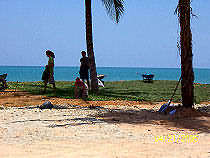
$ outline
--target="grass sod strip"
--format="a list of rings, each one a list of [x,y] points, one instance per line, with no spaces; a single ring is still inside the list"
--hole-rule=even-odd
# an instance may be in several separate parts
[[[170,98],[178,81],[158,80],[154,80],[153,83],[145,83],[141,80],[134,81],[117,81],[111,82],[105,81],[105,88],[100,87],[98,94],[96,94],[89,92],[89,96],[87,100],[101,101],[118,100],[146,101],[151,102],[155,102],[168,101]],[[8,82],[9,89],[14,89],[22,91],[26,91],[32,94],[37,95],[43,95],[50,97],[68,98],[73,99],[74,97],[74,81],[56,81],[56,94],[53,90],[52,85],[48,85],[47,92],[44,94],[42,92],[44,88],[44,84],[39,81],[37,82]],[[198,103],[208,101],[210,101],[210,84],[194,84],[195,96],[195,102]],[[180,84],[174,96],[173,101],[176,102],[181,102],[181,86]]]

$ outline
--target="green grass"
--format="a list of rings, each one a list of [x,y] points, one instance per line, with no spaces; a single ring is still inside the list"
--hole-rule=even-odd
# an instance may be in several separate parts
[[[170,99],[176,86],[177,81],[162,81],[156,80],[152,83],[145,83],[140,80],[136,81],[123,81],[109,82],[105,82],[105,88],[100,88],[98,95],[90,92],[89,95],[88,100],[124,100],[145,101],[152,102],[167,101]],[[56,84],[56,93],[54,93],[51,85],[48,84],[47,93],[43,94],[42,92],[44,88],[43,82],[8,82],[10,89],[16,89],[29,92],[35,95],[45,95],[49,97],[73,98],[74,98],[74,82],[70,81],[57,81]],[[210,101],[210,84],[195,84],[195,102],[197,103],[205,101]],[[180,84],[177,90],[173,99],[173,101],[177,102],[181,102],[181,95]]]

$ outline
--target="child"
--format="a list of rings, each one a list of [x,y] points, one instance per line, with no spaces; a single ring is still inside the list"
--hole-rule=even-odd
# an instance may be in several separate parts
[[[88,88],[87,84],[86,84],[78,77],[77,76],[74,89],[75,97],[75,98],[79,98],[82,97],[84,99],[88,97]]]

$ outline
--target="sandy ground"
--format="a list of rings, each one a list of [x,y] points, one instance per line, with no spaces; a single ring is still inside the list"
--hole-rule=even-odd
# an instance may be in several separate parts
[[[0,94],[0,158],[88,158],[148,158],[154,158],[158,157],[165,158],[177,157],[190,158],[210,158],[210,103],[204,103],[196,105],[196,109],[206,112],[202,113],[197,111],[181,111],[189,117],[183,117],[180,112],[173,116],[165,115],[161,115],[156,112],[163,103],[149,103],[122,101],[92,102],[87,102],[80,100],[75,100],[54,98],[50,98],[39,96],[34,96],[25,92],[8,92]],[[47,101],[51,101],[57,107],[53,109],[46,109],[42,110],[35,107]],[[95,108],[90,108],[90,106],[98,106]]]

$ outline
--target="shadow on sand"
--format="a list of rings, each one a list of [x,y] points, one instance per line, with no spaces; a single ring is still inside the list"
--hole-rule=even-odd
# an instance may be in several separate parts
[[[76,108],[80,110],[97,110],[98,112],[97,114],[93,115],[89,115],[85,117],[78,117],[71,119],[70,118],[55,120],[57,119],[52,119],[41,120],[39,119],[33,120],[15,121],[10,123],[26,122],[35,121],[60,122],[64,121],[68,123],[61,124],[57,123],[47,126],[52,128],[56,127],[75,126],[91,124],[96,124],[106,122],[112,124],[120,124],[124,123],[129,124],[136,124],[134,125],[143,124],[159,125],[164,126],[170,128],[179,128],[180,130],[187,129],[206,133],[210,133],[210,114],[206,112],[202,112],[202,107],[198,110],[192,109],[185,109],[181,108],[177,110],[177,112],[173,115],[164,115],[152,110],[146,109],[129,110],[119,109],[113,109],[96,106],[85,107],[77,106],[71,106],[73,107],[69,107],[69,109],[74,109]],[[204,110],[209,109],[210,109],[210,105],[204,107],[203,106]],[[59,107],[59,106],[55,109],[63,109],[63,107]],[[65,115],[66,118],[69,115]]]
[[[172,116],[170,115],[165,115],[159,114],[159,113],[152,110],[145,109],[133,110],[124,110],[120,109],[106,110],[107,112],[101,114],[95,115],[94,116],[95,118],[99,117],[103,119],[103,121],[110,123],[115,123],[122,124],[120,123],[135,124],[151,124],[162,125],[168,127],[174,127],[182,129],[186,129],[198,131],[208,133],[210,133],[210,114],[205,112],[201,112],[202,108],[198,110],[192,109],[181,108],[177,110],[176,114]],[[205,108],[210,108],[210,106],[205,106],[207,107],[202,107]]]

